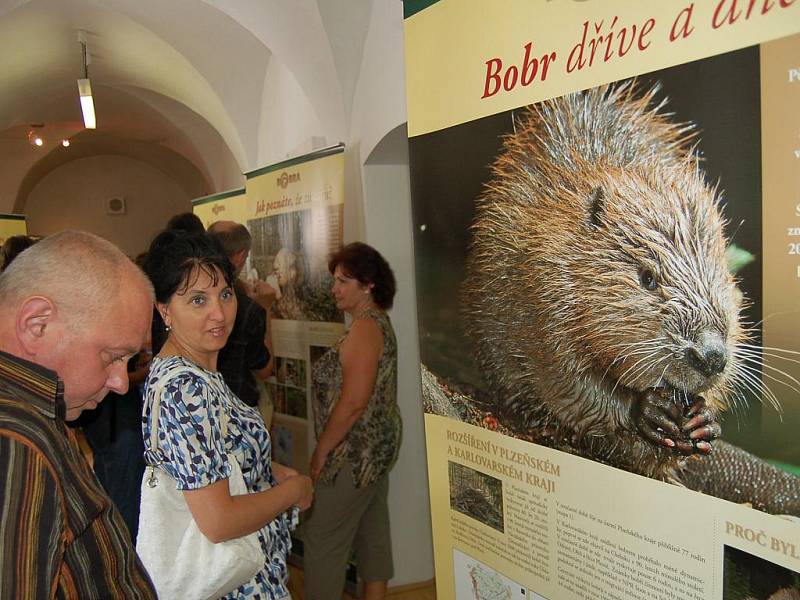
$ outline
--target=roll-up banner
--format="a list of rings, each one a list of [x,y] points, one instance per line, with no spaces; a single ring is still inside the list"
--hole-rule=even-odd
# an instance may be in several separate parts
[[[273,349],[276,359],[276,375],[268,386],[275,408],[272,435],[275,460],[307,473],[313,436],[313,420],[311,416],[311,368],[327,349],[334,344],[344,331],[344,315],[337,309],[331,292],[332,278],[327,267],[328,255],[342,247],[344,195],[344,145],[337,145],[246,173],[247,208],[245,222],[254,240],[245,276],[252,280],[258,278],[270,284],[277,291],[277,299],[272,308],[271,330]]]
[[[2,246],[7,238],[17,235],[27,235],[27,227],[24,215],[16,214],[0,214],[0,246]]]
[[[246,221],[247,204],[244,187],[198,198],[192,201],[192,210],[201,220],[206,230],[213,223],[219,221],[232,221],[243,225]]]
[[[621,0],[511,0],[479,2],[405,0],[405,36],[414,236],[426,430],[438,599],[476,598],[674,600],[800,598],[800,0],[735,0],[628,2]]]

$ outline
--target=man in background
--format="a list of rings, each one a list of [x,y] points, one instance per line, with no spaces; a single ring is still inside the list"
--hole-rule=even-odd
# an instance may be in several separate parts
[[[48,237],[19,255],[0,278],[0,477],[3,490],[0,512],[0,598],[156,598],[151,582],[137,556],[124,523],[100,485],[64,421],[76,419],[83,410],[96,407],[110,390],[122,394],[128,389],[127,360],[143,346],[152,314],[153,290],[143,273],[114,245],[92,234],[70,231]]]
[[[259,406],[268,426],[271,415],[271,408],[266,406],[265,389],[262,382],[273,372],[273,360],[267,344],[267,310],[275,298],[275,292],[266,283],[258,282],[250,297],[238,278],[247,259],[252,245],[252,238],[245,226],[231,221],[217,221],[208,228],[209,235],[218,240],[234,267],[237,283],[235,290],[238,304],[237,313],[233,329],[224,348],[219,353],[217,367],[226,383],[239,398],[250,406]]]

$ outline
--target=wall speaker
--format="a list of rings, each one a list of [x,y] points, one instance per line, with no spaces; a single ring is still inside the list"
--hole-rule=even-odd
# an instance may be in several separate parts
[[[126,214],[126,205],[125,198],[120,196],[115,196],[106,199],[106,211],[108,215],[122,215]]]

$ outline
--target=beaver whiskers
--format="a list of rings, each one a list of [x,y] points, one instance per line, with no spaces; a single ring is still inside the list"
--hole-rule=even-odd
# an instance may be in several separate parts
[[[800,364],[800,360],[790,356],[800,356],[800,352],[780,348],[740,343],[735,346],[734,352],[737,358],[731,384],[734,386],[739,385],[746,388],[759,400],[765,399],[768,403],[778,414],[782,416],[783,410],[776,393],[763,381],[762,377],[779,384],[783,385],[800,395],[800,380],[781,369],[767,362],[764,357]],[[742,396],[735,397],[744,401]]]

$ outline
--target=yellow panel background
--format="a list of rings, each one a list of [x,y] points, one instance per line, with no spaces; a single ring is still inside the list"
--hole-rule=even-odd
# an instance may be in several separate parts
[[[193,205],[193,211],[201,220],[206,228],[216,221],[227,220],[243,224],[246,224],[247,201],[245,193],[243,190],[241,194],[207,202],[202,201]]]
[[[0,216],[0,246],[4,243],[6,239],[15,235],[27,235],[27,230],[26,221],[23,219],[11,218]]]
[[[550,600],[565,598],[587,598],[699,600],[722,597],[722,545],[738,548],[800,572],[800,549],[796,541],[797,529],[770,515],[675,486],[670,486],[581,458],[439,416],[426,413],[425,422],[434,537],[434,554],[437,579],[437,597],[446,600],[465,598],[456,589],[463,574],[454,569],[454,548]],[[448,462],[459,463],[502,480],[505,532],[500,532],[452,508]],[[548,540],[549,554],[529,545],[537,537]],[[551,491],[546,491],[543,481],[553,482]],[[540,485],[530,483],[538,476]]]
[[[343,181],[344,163],[344,154],[340,152],[335,154],[289,166],[284,169],[271,170],[267,172],[247,179],[246,189],[247,193],[247,220],[296,211],[313,206],[330,206],[344,204],[344,185]]]
[[[552,97],[786,36],[800,31],[800,0],[771,0],[755,2],[752,13],[747,18],[748,1],[737,0],[638,2],[628,0],[558,1],[532,0],[495,0],[491,2],[466,2],[459,0],[443,0],[405,20],[408,118],[409,137],[413,137]],[[519,83],[509,92],[502,91],[483,100],[488,60],[501,58],[504,69],[513,64],[521,68],[527,43],[532,43],[531,56],[538,57],[555,52],[556,57],[543,81],[538,77],[525,88]],[[622,28],[627,28],[626,48],[635,25],[638,36],[649,19],[653,20],[652,28],[642,41],[645,50],[638,50],[638,41],[622,58],[613,53],[609,61],[595,60],[594,65],[567,73],[566,69],[570,53],[582,38],[585,22],[588,30],[587,39],[603,35],[602,52],[610,44],[613,51],[620,44]],[[685,9],[691,6],[690,35],[670,41],[671,30],[678,19],[677,31],[683,31]],[[723,25],[713,28],[716,10]],[[764,15],[761,11],[764,5],[772,7]]]

